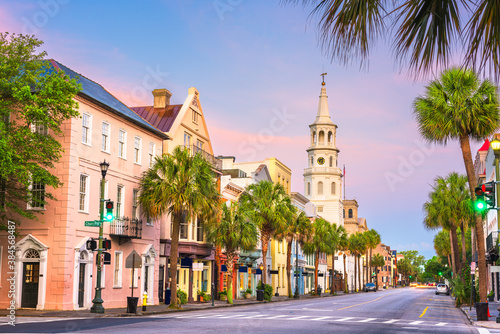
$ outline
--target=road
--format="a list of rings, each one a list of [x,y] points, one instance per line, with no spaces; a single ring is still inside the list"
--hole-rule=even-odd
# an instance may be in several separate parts
[[[433,289],[407,288],[338,296],[326,298],[295,300],[277,303],[256,304],[229,308],[221,308],[199,311],[170,313],[141,317],[69,319],[39,318],[18,318],[17,326],[0,325],[0,332],[7,333],[138,333],[276,333],[394,333],[500,333],[498,330],[479,329],[470,325],[460,310],[455,308],[451,297],[443,295],[436,296]]]

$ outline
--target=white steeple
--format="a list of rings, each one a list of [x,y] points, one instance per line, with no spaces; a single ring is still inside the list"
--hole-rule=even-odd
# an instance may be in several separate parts
[[[319,97],[320,98],[318,106],[318,111],[316,119],[314,123],[312,124],[334,124],[331,120],[329,112],[328,101],[328,97],[326,93],[326,89],[325,84],[323,81],[322,84],[321,93]]]

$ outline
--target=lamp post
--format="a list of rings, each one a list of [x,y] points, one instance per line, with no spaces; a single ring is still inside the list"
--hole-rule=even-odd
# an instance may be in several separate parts
[[[109,167],[109,163],[104,160],[104,162],[100,163],[100,167],[102,176],[101,185],[101,193],[99,209],[100,209],[100,216],[99,239],[97,263],[97,276],[96,281],[95,296],[93,300],[93,305],[91,308],[91,313],[104,313],[103,301],[101,297],[101,279],[102,265],[103,265],[101,256],[103,251],[103,231],[104,211],[104,207],[105,177]]]
[[[495,138],[490,142],[490,144],[493,150],[495,157],[494,162],[495,166],[495,170],[496,192],[497,219],[497,231],[500,230],[499,226],[500,222],[499,220],[500,218],[500,210],[498,209],[500,206],[500,187],[499,183],[500,179],[499,165],[500,147],[500,141],[495,134]],[[496,323],[500,323],[500,314],[499,314],[496,319]],[[498,309],[500,312],[500,307]],[[498,296],[498,292],[497,290],[497,294]]]

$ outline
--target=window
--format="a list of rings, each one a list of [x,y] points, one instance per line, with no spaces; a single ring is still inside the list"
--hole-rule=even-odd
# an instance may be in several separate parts
[[[123,204],[124,191],[124,186],[122,185],[118,185],[117,190],[116,210],[116,219],[121,219],[123,216],[123,208],[122,204]]]
[[[149,166],[152,167],[154,163],[154,162],[155,144],[151,142],[149,144]]]
[[[317,191],[318,195],[323,195],[323,184],[320,180],[320,182],[318,182],[318,189]]]
[[[329,167],[333,167],[333,157],[330,157],[329,160]]]
[[[335,194],[336,192],[336,186],[335,182],[332,182],[331,185],[331,194]]]
[[[82,143],[89,145],[91,145],[91,115],[89,114],[83,113],[82,118]]]
[[[120,129],[119,134],[119,139],[118,156],[121,158],[126,159],[126,131],[121,129]]]
[[[141,162],[141,152],[142,140],[140,137],[136,136],[134,142],[134,162],[138,164],[142,163]]]
[[[120,251],[115,251],[114,273],[113,284],[114,287],[122,287],[122,252]]]
[[[184,133],[184,146],[189,147],[191,144],[191,135],[187,133]]]
[[[180,239],[187,239],[188,237],[188,229],[187,214],[184,212],[182,216],[180,227]]]
[[[348,218],[353,218],[353,211],[354,210],[350,209],[348,211]]]
[[[88,175],[81,174],[80,177],[79,198],[79,211],[84,212],[88,212]]]
[[[195,122],[197,125],[198,121],[198,114],[197,112],[193,110],[192,115],[192,119],[194,124]]]
[[[318,212],[323,212],[323,206],[318,206],[317,209],[318,207]]]
[[[345,209],[343,209],[343,218],[345,218]]]
[[[311,156],[310,162],[310,166],[313,166],[314,157]]]
[[[196,146],[200,151],[203,150],[204,143],[202,141],[198,140],[197,141]]]
[[[309,181],[307,184],[307,195],[310,195],[311,193],[311,187]]]
[[[42,135],[48,135],[48,127],[44,125],[39,125],[35,123],[31,126],[32,133],[33,132]]]
[[[132,204],[132,219],[134,219],[138,218],[137,212],[138,206],[138,189],[133,189]]]
[[[33,182],[30,187],[30,197],[29,208],[32,209],[44,209],[45,207],[45,185],[42,183]]]
[[[202,242],[204,241],[203,234],[203,219],[202,219],[198,217],[197,221],[196,238],[197,241]]]
[[[110,124],[106,122],[103,122],[102,125],[102,142],[101,147],[102,151],[109,153],[110,145],[109,140],[110,142]]]

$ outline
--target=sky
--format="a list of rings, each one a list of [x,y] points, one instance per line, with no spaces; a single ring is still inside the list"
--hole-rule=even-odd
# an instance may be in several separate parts
[[[152,89],[166,88],[172,92],[171,104],[183,104],[190,87],[197,87],[215,155],[234,155],[237,162],[252,161],[275,157],[292,169],[292,191],[304,193],[303,171],[307,164],[307,148],[309,144],[309,126],[316,117],[323,71],[329,73],[325,78],[331,118],[337,126],[337,146],[339,150],[339,166],[345,165],[345,198],[358,200],[358,216],[366,218],[368,226],[380,232],[383,243],[398,251],[416,250],[427,258],[434,256],[433,239],[436,232],[424,230],[422,206],[426,200],[434,179],[454,171],[466,174],[458,142],[451,142],[446,146],[427,145],[420,137],[412,110],[413,100],[425,92],[425,86],[431,78],[415,80],[396,65],[388,41],[379,41],[371,51],[368,68],[360,70],[358,60],[346,65],[331,61],[318,44],[317,18],[309,15],[311,7],[281,5],[279,0],[198,0],[132,1],[19,0],[0,3],[0,32],[33,34],[45,43],[41,48],[52,58],[102,85],[110,92],[129,106],[152,105]],[[473,158],[482,143],[472,142]]]

